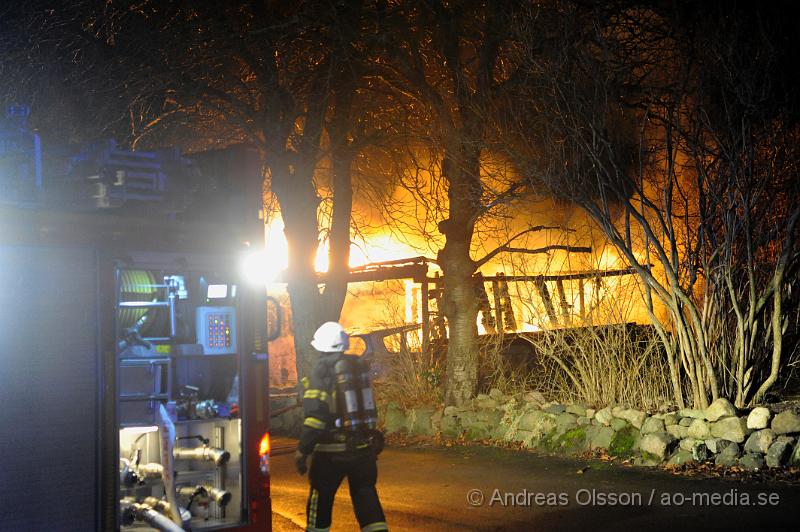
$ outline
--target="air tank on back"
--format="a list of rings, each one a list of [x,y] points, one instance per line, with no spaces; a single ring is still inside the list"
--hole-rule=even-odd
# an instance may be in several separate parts
[[[355,355],[343,355],[336,363],[334,367],[336,376],[337,407],[341,420],[342,427],[348,430],[375,429],[377,418],[368,364]]]

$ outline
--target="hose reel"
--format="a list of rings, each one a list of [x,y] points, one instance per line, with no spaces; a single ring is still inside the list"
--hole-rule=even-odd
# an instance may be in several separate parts
[[[118,312],[118,323],[121,330],[136,328],[143,336],[152,329],[154,323],[159,321],[161,308],[154,307],[125,306],[125,303],[148,302],[158,302],[158,285],[155,277],[152,272],[144,270],[122,270],[119,277],[120,287],[120,304]]]

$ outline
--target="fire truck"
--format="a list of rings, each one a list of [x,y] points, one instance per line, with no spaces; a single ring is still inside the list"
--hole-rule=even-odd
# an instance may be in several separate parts
[[[264,230],[259,215],[262,195],[260,172],[246,172],[247,149],[208,153],[190,160],[174,150],[128,151],[108,142],[48,151],[25,125],[26,110],[13,107],[0,130],[0,411],[3,417],[0,447],[0,530],[51,531],[124,530],[270,530],[271,524],[269,460],[268,345],[271,330],[279,331],[279,307],[269,305],[263,283],[249,282],[239,266],[255,254],[263,255]]]

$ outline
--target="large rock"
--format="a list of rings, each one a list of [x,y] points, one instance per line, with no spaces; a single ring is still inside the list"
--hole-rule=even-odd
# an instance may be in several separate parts
[[[610,424],[611,428],[615,431],[619,431],[631,426],[626,420],[619,418],[613,418]]]
[[[763,429],[768,427],[771,416],[771,412],[766,407],[755,407],[750,413],[747,418],[747,428],[755,430]]]
[[[475,404],[478,408],[490,410],[491,409],[495,409],[498,405],[496,400],[492,398],[488,395],[483,394],[479,394],[475,401]]]
[[[665,426],[675,425],[679,423],[679,418],[676,413],[672,412],[668,412],[670,413],[665,413],[662,418],[664,422]]]
[[[386,433],[390,434],[398,432],[403,432],[408,430],[407,421],[405,414],[399,406],[391,405],[387,409],[384,421],[384,428]]]
[[[587,438],[590,449],[608,449],[615,434],[614,430],[609,427],[603,426],[592,426],[587,428]]]
[[[526,392],[523,396],[523,400],[528,403],[532,403],[536,405],[542,405],[546,403],[546,399],[544,397],[540,392],[536,391]]]
[[[653,433],[644,435],[639,442],[639,448],[642,452],[652,456],[662,461],[670,454],[676,440],[671,436],[665,432]]]
[[[699,440],[703,440],[711,437],[711,433],[709,429],[708,425],[705,421],[698,419],[694,419],[691,424],[688,428],[687,433],[689,437],[694,438]]]
[[[679,425],[668,425],[665,429],[667,433],[668,433],[677,439],[683,439],[688,437],[688,427],[683,426]]]
[[[532,448],[534,445],[534,440],[533,433],[529,431],[520,430],[515,432],[515,441],[518,441],[522,443],[523,447],[528,448]]]
[[[412,411],[412,413],[409,417],[409,431],[415,434],[429,436],[434,434],[432,419],[434,412],[433,408],[419,408]]]
[[[711,422],[716,421],[724,417],[735,416],[737,413],[735,408],[726,398],[717,398],[705,411],[705,419]]]
[[[560,435],[572,430],[577,427],[577,416],[565,412],[556,416],[556,434]]]
[[[628,425],[615,433],[609,446],[608,451],[611,456],[625,458],[633,455],[639,444],[640,436],[640,432],[633,427]]]
[[[490,438],[494,440],[506,440],[507,435],[512,431],[506,426],[500,425],[496,425],[498,426],[490,427]]]
[[[578,454],[583,453],[589,450],[590,445],[587,438],[587,428],[577,426],[561,434],[552,437],[545,447],[554,452],[558,452],[564,454]]]
[[[525,414],[521,417],[518,426],[520,430],[530,431],[535,439],[538,439],[555,429],[557,425],[556,420],[556,416],[540,411],[533,411]]]
[[[789,465],[793,466],[800,467],[800,441],[794,446],[794,450],[789,460]]]
[[[507,398],[500,390],[496,388],[492,388],[489,393],[489,397],[495,400],[495,401],[502,402],[506,400]]]
[[[450,438],[454,438],[458,437],[461,433],[461,429],[458,418],[451,416],[446,415],[442,417],[440,424],[440,429],[443,436]]]
[[[693,459],[699,462],[703,462],[707,460],[711,457],[711,454],[705,443],[699,440],[693,447],[691,451]]]
[[[557,415],[565,412],[566,410],[565,405],[555,403],[551,403],[543,406],[541,411],[551,414]]]
[[[502,424],[505,415],[503,411],[499,409],[494,410],[489,412],[487,417],[490,425],[492,427]]]
[[[490,425],[488,421],[480,419],[476,417],[468,416],[463,416],[460,420],[465,433],[465,437],[469,440],[484,440],[489,438],[491,431]]]
[[[632,409],[625,409],[615,414],[615,417],[626,420],[632,425],[638,429],[641,429],[644,422],[647,417],[646,413],[638,410]]]
[[[715,458],[715,463],[717,466],[730,467],[734,467],[738,462],[738,458],[739,452],[738,445],[734,444],[727,447],[720,452]]]
[[[723,418],[711,424],[710,427],[711,435],[716,438],[719,438],[739,443],[743,442],[747,434],[746,419],[733,416],[735,417]]]
[[[739,459],[739,466],[746,470],[750,470],[755,471],[763,469],[766,466],[764,457],[761,454],[747,453]]]
[[[693,438],[686,438],[681,440],[679,444],[680,449],[688,452],[692,456],[693,460],[701,462],[707,460],[709,457],[709,451],[707,446],[703,440],[697,440]]]
[[[443,416],[443,411],[437,410],[432,414],[431,419],[433,433],[435,434],[441,430],[441,423]]]
[[[660,432],[665,432],[665,424],[663,420],[655,417],[648,417],[644,422],[641,428],[641,433],[646,434]]]
[[[770,446],[766,454],[766,463],[769,468],[774,468],[783,466],[787,464],[792,453],[792,447],[795,440],[791,437],[783,435],[778,437]]]
[[[573,414],[579,417],[583,417],[586,416],[586,407],[578,404],[570,404],[566,406],[565,411],[570,414]]]
[[[696,409],[682,409],[678,411],[678,416],[682,418],[705,419],[705,411]]]
[[[722,452],[726,448],[732,445],[739,447],[736,443],[718,438],[711,438],[705,440],[705,444],[710,452],[716,454]]]
[[[609,406],[600,410],[595,413],[595,419],[600,423],[605,426],[609,426],[611,421],[614,417],[612,413],[612,410]]]
[[[545,413],[537,410],[526,412],[520,416],[519,421],[517,425],[520,430],[532,430],[537,427],[541,419],[548,416]]]
[[[789,409],[778,414],[773,418],[771,426],[773,431],[777,434],[783,434],[796,433],[800,432],[800,416]]]
[[[673,453],[668,462],[668,465],[681,465],[695,461],[691,452],[683,449],[679,449]]]
[[[747,440],[744,446],[745,451],[751,453],[756,453],[765,454],[777,436],[771,429],[763,429],[752,433]]]

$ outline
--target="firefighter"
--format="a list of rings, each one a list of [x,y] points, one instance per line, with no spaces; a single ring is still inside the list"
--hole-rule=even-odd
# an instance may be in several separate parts
[[[362,532],[371,532],[388,530],[384,515],[375,486],[377,478],[377,455],[382,449],[382,436],[367,427],[374,427],[374,409],[368,375],[363,376],[367,385],[354,386],[360,397],[369,397],[365,404],[359,398],[357,410],[351,400],[349,408],[345,395],[353,397],[352,393],[344,393],[343,387],[362,380],[359,374],[355,380],[350,378],[364,366],[356,357],[343,354],[349,347],[349,337],[338,322],[326,322],[316,331],[311,344],[321,355],[309,378],[303,378],[303,404],[305,419],[295,458],[296,469],[302,475],[306,473],[308,456],[312,455],[309,474],[310,492],[307,504],[307,531],[330,531],[334,496],[343,479],[347,477],[354,510]],[[361,423],[367,419],[373,419],[372,423]]]

